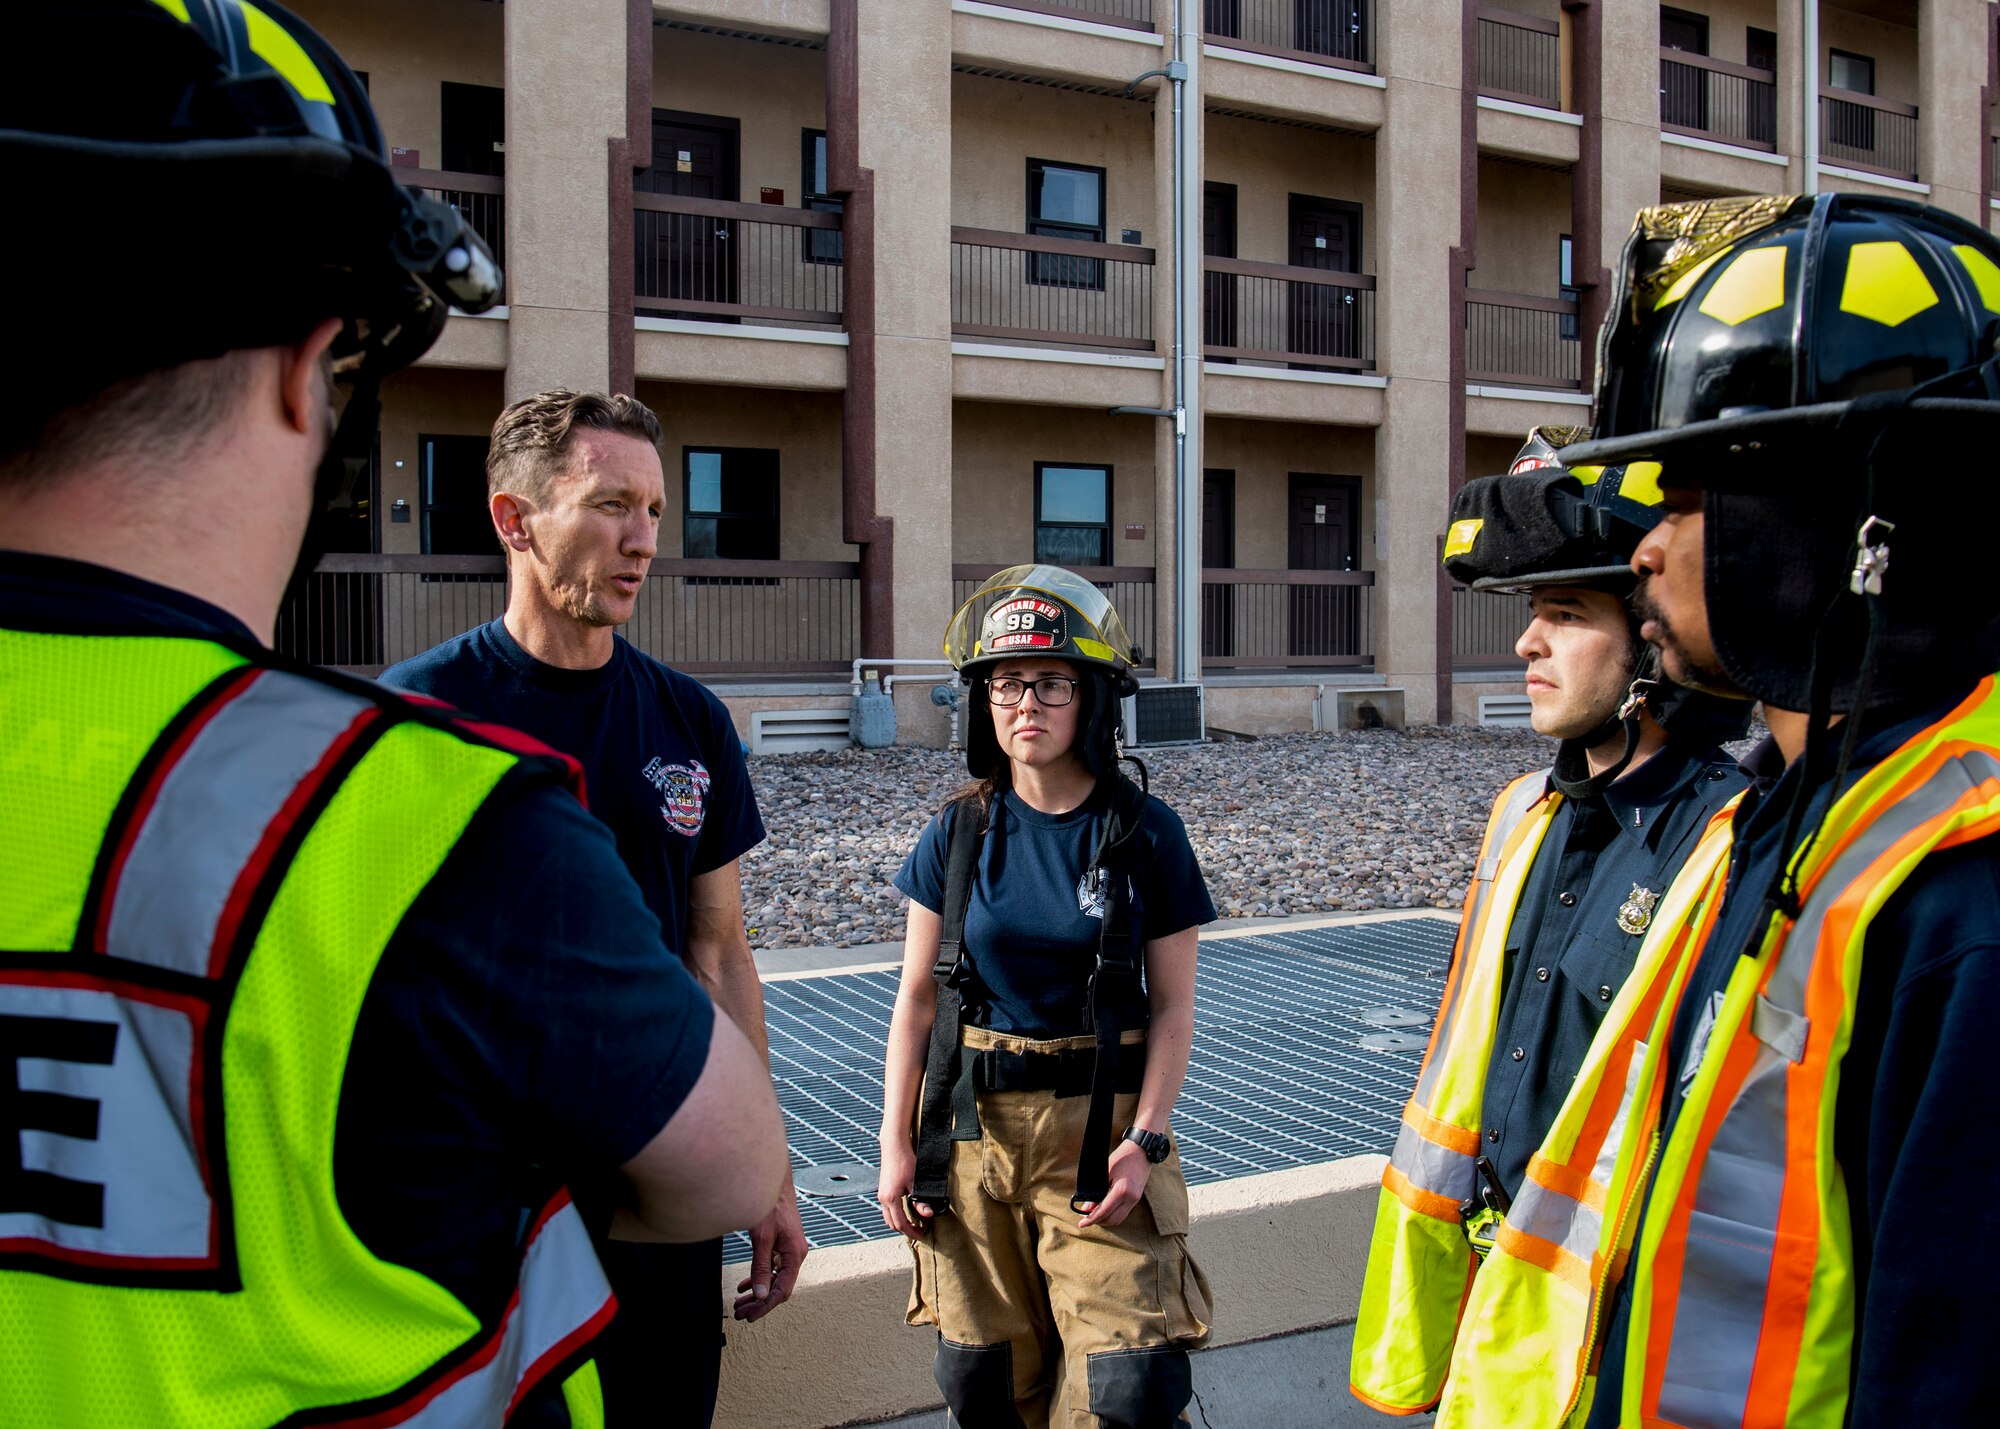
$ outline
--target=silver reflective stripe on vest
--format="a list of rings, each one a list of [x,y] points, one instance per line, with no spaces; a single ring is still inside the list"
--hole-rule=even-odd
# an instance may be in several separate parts
[[[1481,930],[1507,843],[1547,793],[1546,773],[1521,779],[1511,791],[1487,842],[1487,851],[1477,866],[1472,894],[1461,926],[1466,964],[1452,988],[1452,999],[1441,1008],[1432,1042],[1433,1050],[1422,1071],[1412,1097],[1420,1106],[1431,1109],[1456,1030],[1456,1024],[1471,978],[1471,965],[1479,950],[1470,939]]]
[[[104,951],[113,956],[198,976],[209,976],[217,932],[231,894],[268,829],[300,784],[360,715],[374,707],[371,701],[292,675],[266,670],[208,721],[164,778],[155,801],[133,841],[112,902]]]
[[[506,1321],[496,1350],[422,1401],[409,1417],[386,1421],[413,1429],[477,1429],[502,1423],[528,1376],[542,1377],[553,1366],[545,1362],[563,1357],[582,1343],[612,1308],[611,1293],[575,1205],[566,1203],[545,1221],[525,1252],[517,1300]]]
[[[1476,1170],[1475,1157],[1435,1144],[1406,1122],[1401,1126],[1390,1164],[1418,1188],[1460,1202],[1470,1198],[1476,1188]]]
[[[1829,912],[1878,859],[1915,830],[1944,814],[1981,780],[2000,779],[2000,760],[1974,749],[1944,763],[1918,788],[1881,811],[1815,881],[1796,924],[1777,953],[1777,963],[1752,1013],[1750,1031],[1759,1041],[1753,1064],[1701,1164],[1687,1231],[1682,1283],[1662,1383],[1658,1412],[1668,1421],[1686,1425],[1738,1425],[1743,1420],[1762,1327],[1787,1164],[1788,1073],[1803,1058],[1812,1029],[1805,1013],[1806,992]],[[1711,1044],[1710,1055],[1723,1055],[1719,1044]]]

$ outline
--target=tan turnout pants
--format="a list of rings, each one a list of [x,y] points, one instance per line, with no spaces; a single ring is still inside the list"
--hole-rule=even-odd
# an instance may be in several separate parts
[[[907,1317],[912,1325],[935,1325],[940,1338],[934,1372],[955,1424],[967,1429],[1162,1429],[1179,1422],[1192,1393],[1187,1351],[1207,1343],[1211,1311],[1207,1280],[1187,1251],[1188,1198],[1177,1149],[1150,1173],[1145,1194],[1120,1226],[1078,1229],[1079,1214],[1069,1208],[1090,1098],[1039,1091],[981,1092],[977,1095],[981,1139],[954,1143],[950,1185],[951,1206],[913,1246],[917,1271]],[[1053,1050],[1090,1045],[1088,1038],[1039,1042],[967,1027],[965,1045],[1014,1051]],[[1114,1137],[1130,1124],[1138,1096],[1125,1093],[1115,1103]]]

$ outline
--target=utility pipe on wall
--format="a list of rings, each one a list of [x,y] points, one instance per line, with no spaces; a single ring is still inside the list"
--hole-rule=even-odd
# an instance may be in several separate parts
[[[1200,679],[1201,555],[1201,391],[1203,270],[1201,260],[1203,193],[1189,130],[1193,120],[1188,94],[1199,95],[1198,78],[1203,29],[1203,0],[1178,0],[1175,32],[1174,121],[1175,389],[1176,590],[1175,665],[1177,679],[1186,682]]]
[[[1802,0],[1802,58],[1804,109],[1802,117],[1803,191],[1809,196],[1817,194],[1819,186],[1820,109],[1818,0]]]

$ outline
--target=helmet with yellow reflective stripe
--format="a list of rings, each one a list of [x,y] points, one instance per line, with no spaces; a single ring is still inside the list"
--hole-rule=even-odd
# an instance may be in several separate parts
[[[1924,693],[1985,660],[1980,642],[2000,608],[2000,589],[1989,577],[1991,533],[2000,522],[2000,485],[1986,479],[2000,435],[2000,240],[1946,210],[1884,197],[1846,193],[1705,200],[1642,210],[1625,248],[1609,313],[1599,336],[1594,438],[1564,451],[1571,464],[1662,463],[1662,485],[1703,491],[1704,595],[1716,658],[1735,687],[1786,710],[1847,709]],[[1872,580],[1854,575],[1868,561]]]
[[[1451,577],[1478,590],[1524,590],[1543,585],[1581,585],[1625,594],[1636,582],[1629,562],[1640,540],[1662,516],[1658,463],[1638,462],[1626,465],[1565,467],[1559,449],[1584,437],[1582,428],[1537,427],[1506,473],[1469,480],[1455,497],[1444,548],[1444,564]]]
[[[10,14],[8,54],[0,58],[0,175],[22,203],[0,234],[0,270],[8,274],[12,341],[35,356],[22,375],[43,407],[86,398],[127,377],[236,349],[294,342],[328,316],[345,320],[334,357],[360,360],[377,376],[415,361],[442,330],[449,307],[479,312],[499,300],[502,277],[487,247],[453,209],[396,183],[367,93],[340,56],[310,27],[270,0],[79,0]],[[78,56],[83,67],[49,62],[56,53]]]

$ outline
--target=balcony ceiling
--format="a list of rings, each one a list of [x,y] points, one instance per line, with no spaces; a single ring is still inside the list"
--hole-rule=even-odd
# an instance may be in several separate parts
[[[1827,9],[1838,9],[1914,30],[1918,24],[1918,0],[1838,0],[1838,3],[1829,3]]]

